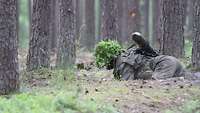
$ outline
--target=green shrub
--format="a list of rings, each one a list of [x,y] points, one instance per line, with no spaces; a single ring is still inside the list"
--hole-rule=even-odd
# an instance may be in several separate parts
[[[109,65],[110,61],[111,63],[112,58],[120,54],[122,50],[122,48],[118,42],[117,41],[113,41],[110,40],[106,41],[102,41],[97,44],[95,51],[95,58],[97,67],[101,68],[102,67]]]

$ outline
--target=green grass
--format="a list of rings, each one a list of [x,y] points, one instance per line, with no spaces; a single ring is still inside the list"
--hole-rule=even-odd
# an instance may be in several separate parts
[[[189,40],[185,40],[185,57],[190,58],[191,58],[192,54],[192,42]]]
[[[172,110],[166,110],[165,113],[200,113],[200,100],[191,100],[185,103],[183,104],[185,105],[183,105],[178,108],[176,108]]]
[[[96,102],[93,100],[83,100],[80,98],[79,97],[77,93],[73,92],[69,92],[65,91],[67,92],[61,92],[55,95],[54,94],[50,95],[38,94],[34,94],[24,93],[8,97],[1,97],[0,100],[0,113],[117,113],[117,111],[111,106],[105,106],[104,104],[100,104]]]
[[[37,70],[30,72],[25,72],[21,73],[21,90],[20,88],[21,93],[20,94],[12,95],[4,97],[0,97],[0,113],[118,113],[116,109],[111,105],[113,104],[106,104],[86,95],[85,94],[83,89],[79,84],[80,81],[75,80],[75,70],[62,70],[54,69],[56,70],[43,69],[39,69],[41,70]],[[41,83],[48,83],[48,85],[46,86],[41,85]],[[36,85],[34,87],[33,85],[35,81]]]

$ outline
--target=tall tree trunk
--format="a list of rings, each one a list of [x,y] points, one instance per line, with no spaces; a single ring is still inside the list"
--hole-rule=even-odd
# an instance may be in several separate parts
[[[29,14],[28,16],[29,22],[29,36],[28,34],[29,38],[31,34],[31,28],[32,22],[31,24],[32,14],[32,0],[28,0],[28,8],[29,12],[28,10]]]
[[[100,22],[101,24],[100,18],[101,20],[100,15],[101,15],[100,12],[100,0],[94,0],[95,2],[95,41],[96,43],[100,41],[101,40],[100,37],[100,29],[101,27],[100,24],[101,26]]]
[[[119,36],[119,27],[118,23],[119,25],[118,18],[118,3],[117,5],[118,0],[100,0],[101,8],[101,39],[108,39],[117,40],[117,39]]]
[[[143,5],[144,9],[144,37],[147,39],[149,39],[149,17],[150,19],[149,10],[149,6],[150,0],[144,0],[144,7]]]
[[[131,33],[136,32],[140,32],[141,24],[139,23],[141,23],[140,19],[141,21],[140,6],[140,0],[128,0],[128,14],[127,12],[128,16],[128,35],[130,38]]]
[[[194,68],[199,70],[200,68],[200,31],[199,33],[200,29],[200,20],[199,22],[200,18],[200,1],[198,0],[192,0],[193,4],[194,11],[193,14],[194,23],[193,26],[193,34],[192,32],[193,36],[193,42],[192,57],[192,64]]]
[[[162,5],[162,38],[161,42],[162,42],[161,50],[163,54],[167,55],[171,55],[177,57],[183,57],[184,55],[184,32],[185,16],[186,0],[163,0],[161,1]]]
[[[50,0],[51,3],[49,4],[51,5],[50,10],[51,11],[50,16],[50,23],[49,21],[50,27],[50,48],[53,52],[56,48],[57,46],[57,40],[55,32],[56,32],[56,4],[55,6],[56,2],[55,0]]]
[[[161,45],[160,47],[161,43],[161,8],[160,4],[161,0],[153,0],[154,7],[153,12],[154,12],[153,15],[153,31],[154,29],[153,35],[154,47],[160,50],[161,48],[160,49]]]
[[[77,18],[79,21],[79,25],[80,23],[79,28],[79,45],[80,43],[79,47],[81,48],[84,48],[86,46],[84,45],[86,41],[85,42],[86,28],[86,0],[79,0],[79,5],[78,3],[79,7],[79,18]]]
[[[59,38],[60,28],[60,13],[59,15],[60,9],[59,0],[55,0],[55,37],[57,41],[56,53],[57,52],[58,52],[57,48],[58,49]]]
[[[148,37],[150,45],[154,47],[154,43],[153,32],[153,12],[154,14],[153,10],[153,6],[154,8],[153,3],[154,5],[153,0],[150,0],[149,3],[149,17],[148,22],[149,20],[148,24],[149,22],[149,31],[148,29],[149,33],[149,36]]]
[[[86,31],[85,34],[83,38],[84,38],[83,44],[87,49],[91,51],[92,50],[94,49],[95,45],[95,12],[93,11],[95,11],[94,7],[95,9],[94,5],[95,6],[94,2],[96,1],[93,0],[85,0],[85,15],[86,13],[85,18]]]
[[[125,43],[129,42],[129,41],[128,26],[127,28],[128,24],[128,20],[127,22],[129,14],[128,11],[128,0],[123,0],[118,2],[120,3],[117,5],[121,5],[121,10],[119,16],[120,19],[121,17],[120,21],[121,25],[120,23],[120,34],[121,34],[119,39],[118,39],[121,43],[125,44]]]
[[[8,94],[8,93],[16,91],[19,89],[19,78],[18,59],[18,51],[17,53],[18,46],[17,25],[18,21],[17,16],[17,4],[18,0],[0,0],[0,35],[1,39],[0,44],[0,95]]]
[[[67,68],[71,66],[75,63],[76,55],[76,45],[75,28],[75,9],[73,5],[73,0],[60,0],[59,4],[60,10],[59,9],[60,13],[59,11],[60,16],[60,20],[59,31],[60,31],[59,36],[58,53],[57,60],[57,67],[63,68],[63,69]]]
[[[31,70],[40,68],[41,67],[49,67],[50,64],[49,59],[50,61],[49,50],[49,44],[50,36],[49,29],[50,23],[49,25],[50,17],[50,0],[33,0],[33,6],[32,19],[31,34],[31,38],[29,44],[29,51],[27,59],[27,70]]]
[[[185,31],[186,38],[190,39],[191,41],[192,39],[192,31],[194,19],[193,18],[194,7],[193,4],[194,6],[193,2],[190,1],[192,0],[187,0],[187,14],[186,29],[186,33]]]
[[[75,13],[76,11],[76,18],[75,16],[76,20],[76,26],[75,24],[76,35],[76,39],[79,40],[80,36],[80,30],[81,24],[81,20],[80,16],[81,18],[80,13],[81,13],[80,10],[80,0],[76,0],[75,3],[76,1]]]

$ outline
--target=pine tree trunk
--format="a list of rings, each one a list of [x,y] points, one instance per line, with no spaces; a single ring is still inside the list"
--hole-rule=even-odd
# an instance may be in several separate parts
[[[18,59],[18,54],[17,50],[18,48],[17,23],[18,23],[17,18],[17,4],[18,0],[0,0],[0,39],[1,37],[0,46],[0,95],[4,95],[18,90],[19,88],[19,78]]]
[[[148,0],[144,0],[144,36],[148,41],[149,37],[149,16],[150,18],[149,11],[149,5],[150,1]]]
[[[120,23],[120,38],[118,39],[120,42],[120,43],[124,44],[128,42],[129,42],[128,30],[127,25],[128,27],[128,22],[127,22],[129,14],[128,16],[128,0],[121,0],[123,1],[119,1],[118,5],[121,5],[121,10],[119,16],[120,19],[121,17],[120,21],[121,25]]]
[[[56,48],[56,53],[58,50],[57,51],[58,48],[59,39],[60,27],[60,13],[59,15],[60,10],[59,1],[61,0],[55,0],[55,37],[57,41]]]
[[[185,33],[187,37],[185,37],[191,40],[192,40],[192,31],[194,19],[193,18],[194,7],[193,4],[194,6],[193,2],[190,1],[192,0],[187,0],[187,15],[186,28],[186,32]]]
[[[94,16],[95,12],[94,14],[95,9],[94,9],[95,7],[94,0],[85,0],[85,5],[86,3],[85,10],[85,15],[86,13],[85,18],[86,31],[85,34],[83,38],[84,38],[83,44],[87,49],[91,51],[92,50],[94,49],[95,45],[95,14]]]
[[[65,69],[71,67],[75,63],[76,55],[76,44],[75,27],[75,9],[73,5],[73,0],[60,0],[59,5],[60,22],[59,29],[60,32],[59,35],[58,53],[57,58],[57,67],[59,67]]]
[[[80,36],[80,28],[81,24],[80,11],[80,0],[76,0],[76,5],[75,9],[76,15],[76,24],[75,28],[76,32],[76,39],[79,40]]]
[[[140,6],[140,0],[128,0],[128,14],[127,12],[128,16],[128,35],[130,38],[131,34],[131,33],[136,32],[140,32],[141,30],[140,31],[141,24],[139,23],[141,23],[140,19],[141,21]]]
[[[32,23],[31,25],[32,13],[32,0],[28,0],[28,6],[29,10],[28,8],[29,12],[29,18],[28,16],[29,20],[29,38],[31,34],[31,27]]]
[[[96,43],[100,41],[101,40],[100,37],[100,31],[101,25],[100,27],[101,23],[100,25],[101,22],[100,19],[101,21],[100,14],[101,16],[100,11],[100,0],[95,0],[95,41]]]
[[[49,67],[50,64],[49,59],[50,61],[49,51],[49,47],[50,33],[49,27],[50,29],[50,23],[49,25],[50,19],[50,0],[33,0],[33,6],[31,24],[32,22],[31,31],[31,38],[29,44],[29,51],[27,59],[27,70],[31,70],[36,69],[43,67]]]
[[[117,5],[118,0],[100,0],[101,10],[101,39],[108,39],[117,40],[117,39],[119,36],[119,27],[118,23],[119,25],[118,18],[118,3]]]
[[[153,28],[154,32],[153,33],[154,45],[155,49],[156,47],[159,51],[161,48],[160,49],[161,45],[161,8],[160,4],[161,0],[153,0],[154,6],[154,7],[153,11],[154,9],[153,13],[154,11],[153,19],[154,23],[153,24]]]
[[[184,55],[184,33],[185,15],[186,17],[185,12],[186,4],[185,0],[163,0],[161,1],[162,11],[162,33],[161,46],[161,50],[163,54],[167,55],[171,55],[177,57],[183,57]]]
[[[50,16],[50,24],[49,22],[50,26],[50,48],[53,52],[56,48],[57,46],[57,39],[55,34],[56,30],[56,18],[55,20],[56,16],[56,4],[55,6],[56,2],[55,0],[50,0],[51,3],[49,4],[51,5],[50,10],[51,11]]]
[[[193,36],[193,42],[192,57],[192,64],[194,68],[200,70],[200,31],[199,33],[200,29],[200,20],[199,22],[200,18],[200,1],[198,0],[192,0],[193,2],[193,6],[194,10],[193,15],[194,22],[193,27],[193,34],[192,32]]]

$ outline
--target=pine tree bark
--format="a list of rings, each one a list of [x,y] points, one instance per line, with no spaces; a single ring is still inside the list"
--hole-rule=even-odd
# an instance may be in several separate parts
[[[58,51],[57,48],[58,50],[59,36],[60,30],[59,32],[60,28],[60,16],[59,12],[60,12],[59,0],[55,0],[55,37],[57,41],[56,49],[56,53]]]
[[[200,1],[198,0],[192,0],[193,4],[194,11],[193,14],[194,23],[193,26],[193,34],[192,32],[193,36],[193,42],[192,57],[192,64],[194,68],[199,70],[200,68],[200,20],[199,22],[200,18]]]
[[[71,67],[75,63],[76,55],[76,45],[75,28],[75,9],[73,5],[73,0],[60,0],[59,3],[59,13],[60,17],[59,34],[59,41],[58,48],[57,63],[57,67],[65,69]]]
[[[86,50],[92,51],[94,49],[95,45],[95,15],[93,14],[95,14],[94,10],[95,12],[94,6],[95,6],[94,2],[96,1],[92,0],[85,0],[85,15],[86,13],[85,20],[86,30],[84,31],[86,31],[84,36],[83,39],[84,37],[83,45],[88,49]]]
[[[161,50],[160,46],[161,48],[161,8],[160,4],[161,0],[153,0],[154,7],[153,12],[154,12],[153,15],[153,22],[154,20],[153,25],[153,31],[154,29],[153,35],[154,47],[158,49],[159,50]]]
[[[50,0],[50,12],[51,10],[50,15],[50,24],[49,22],[50,26],[50,29],[49,27],[50,31],[50,48],[53,52],[57,47],[57,40],[55,32],[56,32],[56,4],[55,6],[56,2],[55,0]]]
[[[192,40],[192,32],[194,19],[193,18],[194,7],[193,4],[194,6],[193,2],[190,1],[192,0],[187,0],[187,15],[186,28],[186,32],[185,33],[187,37],[185,38],[189,38],[187,39]]]
[[[121,10],[119,16],[120,19],[121,17],[120,22],[120,38],[117,40],[119,40],[121,44],[124,44],[130,41],[129,40],[128,36],[129,38],[128,34],[129,36],[128,32],[128,28],[127,25],[128,27],[128,22],[127,22],[129,14],[128,16],[128,1],[126,0],[121,0],[123,1],[119,1],[118,5],[120,6],[121,4],[121,9],[120,7]]]
[[[141,31],[140,27],[141,29],[141,23],[140,19],[141,21],[140,6],[140,0],[128,0],[128,14],[127,12],[128,16],[128,36],[130,37],[133,32],[139,32]]]
[[[28,5],[29,15],[28,19],[29,17],[29,38],[31,34],[31,28],[32,22],[31,24],[32,14],[32,0],[28,0]]]
[[[17,13],[17,4],[18,0],[0,0],[0,38],[1,36],[0,43],[0,95],[2,95],[9,94],[9,93],[17,91],[19,88],[19,78],[18,59],[18,53],[17,51],[18,47],[17,24],[18,23],[17,18],[18,14]]]
[[[80,12],[81,14],[80,9],[80,0],[75,0],[76,4],[75,11],[76,13],[75,17],[76,15],[75,19],[76,17],[76,23],[75,27],[76,35],[76,39],[79,40],[80,38],[80,29],[81,23]]]
[[[100,0],[95,0],[95,41],[96,43],[100,41],[101,40],[100,36],[101,32],[100,34],[101,28],[101,20],[100,22],[101,18],[100,7]]]
[[[49,50],[50,32],[49,34],[50,30],[49,31],[50,26],[49,21],[50,23],[50,0],[33,0],[32,18],[31,24],[32,22],[31,29],[31,38],[29,44],[29,51],[27,59],[27,70],[31,70],[38,69],[38,68],[45,67],[45,68],[50,66],[50,59]]]
[[[168,55],[174,56],[179,58],[184,56],[184,34],[185,16],[186,16],[185,13],[186,4],[185,0],[163,0],[161,1],[162,11],[162,19],[161,17],[162,23],[161,21],[162,27],[162,33],[161,46],[161,50],[163,54]]]
[[[118,23],[119,25],[118,14],[119,16],[118,11],[118,3],[117,5],[118,0],[100,0],[101,14],[101,39],[106,39],[117,40],[117,39],[119,36],[119,27]]]
[[[149,16],[150,18],[149,11],[149,5],[150,1],[148,0],[144,0],[144,37],[147,39],[149,39]]]

